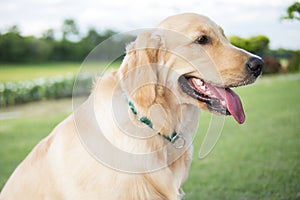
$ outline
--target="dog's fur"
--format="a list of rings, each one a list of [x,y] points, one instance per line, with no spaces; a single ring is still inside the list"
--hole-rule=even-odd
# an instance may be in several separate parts
[[[178,78],[183,74],[190,74],[217,86],[224,87],[238,86],[252,83],[255,79],[245,68],[246,61],[253,55],[230,44],[221,28],[206,17],[189,13],[170,17],[160,23],[156,29],[146,31],[138,36],[135,42],[129,45],[123,62],[119,70],[99,78],[89,99],[71,115],[57,126],[50,135],[40,142],[17,168],[4,187],[0,196],[0,200],[19,199],[70,199],[74,200],[91,199],[152,199],[156,200],[163,199],[175,200],[181,198],[182,194],[181,186],[186,180],[192,156],[192,138],[197,125],[199,114],[199,108],[207,110],[205,103],[192,98],[183,92],[178,84]],[[89,142],[97,146],[97,142],[92,134],[96,131],[95,122],[101,129],[101,133],[112,144],[116,147],[130,153],[143,153],[156,152],[151,158],[146,168],[152,172],[138,173],[126,173],[110,167],[100,162],[90,154],[81,142],[78,131],[81,137],[86,137],[85,144]],[[185,141],[186,148],[180,150],[170,147],[160,150],[170,143],[161,136],[156,134],[146,140],[137,138],[124,133],[121,129],[129,124],[137,128],[142,125],[137,116],[146,116],[153,122],[153,129],[165,135],[170,135],[175,131],[181,134]],[[114,111],[117,107],[125,107],[128,111],[129,118],[120,118],[116,119]],[[203,34],[211,37],[211,43],[202,46],[193,42]],[[133,102],[138,114],[133,115],[124,96]],[[157,163],[163,163],[161,168],[151,171],[151,165],[156,166]],[[134,161],[127,161],[127,165],[135,166]],[[118,98],[118,104],[112,104],[114,98]],[[113,156],[110,151],[106,150],[106,154]],[[170,158],[175,155],[180,155],[175,159]],[[150,128],[146,126],[145,130]]]

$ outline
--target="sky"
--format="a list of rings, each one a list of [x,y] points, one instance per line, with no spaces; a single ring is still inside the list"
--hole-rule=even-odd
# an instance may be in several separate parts
[[[158,22],[171,15],[187,12],[192,12],[205,15],[212,19],[224,29],[226,35],[237,35],[241,37],[247,37],[260,34],[265,35],[271,39],[270,47],[274,49],[277,48],[300,49],[300,21],[281,21],[280,18],[285,15],[286,8],[296,0],[80,0],[0,0],[0,32],[3,32],[13,25],[17,25],[23,35],[32,35],[41,36],[44,31],[51,28],[55,30],[60,30],[64,19],[71,18],[75,20],[83,35],[89,28],[93,27],[100,31],[110,28],[119,32],[130,31],[137,29],[154,27]]]

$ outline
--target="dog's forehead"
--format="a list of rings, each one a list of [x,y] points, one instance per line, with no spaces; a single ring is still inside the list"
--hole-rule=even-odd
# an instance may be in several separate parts
[[[208,34],[214,32],[223,32],[223,31],[217,24],[207,17],[205,16],[192,13],[184,13],[186,14],[182,14],[171,16],[167,18],[160,23],[159,23],[157,27],[175,31],[180,33],[190,38],[200,34]]]

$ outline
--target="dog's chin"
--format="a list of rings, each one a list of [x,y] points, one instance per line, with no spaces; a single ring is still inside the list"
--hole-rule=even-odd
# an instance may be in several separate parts
[[[178,80],[181,90],[185,93],[190,97],[197,101],[198,106],[202,109],[206,110],[212,113],[219,115],[232,115],[239,124],[243,124],[245,120],[245,116],[241,101],[239,97],[233,90],[228,87],[223,87],[215,86],[212,84],[206,82],[199,78],[193,76],[181,75]]]

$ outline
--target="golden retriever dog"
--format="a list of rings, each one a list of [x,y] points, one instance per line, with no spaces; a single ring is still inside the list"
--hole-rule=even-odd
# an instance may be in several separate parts
[[[90,199],[155,200],[165,199],[172,200],[182,199],[184,193],[181,188],[187,178],[192,156],[192,140],[198,124],[199,114],[201,109],[220,115],[231,115],[240,124],[244,122],[245,116],[240,98],[231,88],[253,83],[261,73],[263,62],[259,57],[231,45],[224,34],[222,28],[205,16],[189,13],[169,17],[161,22],[153,29],[149,29],[138,35],[135,41],[128,45],[125,58],[118,70],[102,76],[96,81],[90,97],[67,118],[56,127],[51,134],[40,142],[16,169],[7,182],[0,195],[0,200],[38,200],[59,199],[80,200]]]

